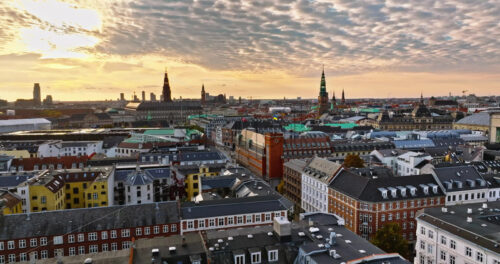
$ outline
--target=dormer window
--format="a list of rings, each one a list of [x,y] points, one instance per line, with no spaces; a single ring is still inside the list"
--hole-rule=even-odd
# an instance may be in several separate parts
[[[251,264],[260,264],[261,262],[261,252],[255,252],[251,253]]]
[[[268,262],[273,262],[278,261],[278,251],[277,249],[275,250],[269,250],[268,253]]]
[[[237,264],[245,264],[245,255],[243,254],[237,254],[239,255],[234,255],[234,263]]]

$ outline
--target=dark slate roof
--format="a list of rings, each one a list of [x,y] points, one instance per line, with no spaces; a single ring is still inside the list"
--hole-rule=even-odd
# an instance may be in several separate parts
[[[438,186],[432,175],[418,175],[395,177],[368,178],[345,170],[338,174],[330,184],[329,187],[335,190],[361,200],[373,202],[388,201],[407,199],[417,199],[427,197],[443,196],[442,191],[438,188],[436,193],[433,192],[431,187],[429,184]],[[388,191],[388,196],[384,199],[381,194],[380,188],[393,188],[397,189],[397,197],[392,197],[390,191]],[[422,189],[421,184],[429,185],[429,193],[425,194]],[[398,187],[406,187],[406,196],[402,197]],[[416,189],[415,196],[411,196],[409,186],[415,187]]]
[[[485,180],[483,178],[473,165],[464,165],[462,166],[456,166],[446,167],[434,168],[434,172],[444,188],[448,191],[460,191],[476,189],[482,189],[488,187],[485,185],[481,186],[481,182]],[[447,183],[451,183],[451,190],[448,186]],[[469,182],[473,182],[474,186],[470,186]],[[461,187],[458,185],[461,184]]]
[[[490,114],[487,112],[483,111],[483,112],[476,113],[465,117],[456,122],[457,124],[470,125],[489,126],[490,118]]]
[[[230,175],[228,176],[207,177],[203,177],[201,178],[202,188],[203,190],[212,189],[227,188],[231,188],[236,177],[235,175]]]
[[[125,183],[128,185],[133,186],[137,186],[151,184],[153,181],[153,179],[147,172],[143,171],[133,171],[128,174]]]
[[[23,175],[12,175],[6,176],[0,175],[0,187],[7,187],[5,188],[15,187],[24,182],[28,179],[34,176],[34,173],[30,173],[30,174],[23,173]]]
[[[193,202],[186,202],[181,205],[181,211],[182,219],[191,219],[212,217],[228,215],[248,214],[252,213],[274,211],[287,210],[289,209],[281,199],[282,197],[278,195],[266,195],[264,196],[259,196],[240,198],[231,198],[216,200],[202,201],[197,204]]]
[[[183,101],[181,102],[143,102],[138,105],[136,110],[139,111],[173,111],[190,110],[202,110],[201,104],[199,102],[193,101]]]
[[[433,143],[434,143],[435,147],[450,147],[454,148],[460,145],[464,145],[465,143],[465,141],[461,138],[442,138],[438,139],[432,139]]]
[[[141,168],[141,171],[148,175],[147,176],[147,177],[153,179],[151,180],[169,178],[170,176],[170,169],[171,168],[163,166],[165,167],[153,168]],[[135,167],[132,169],[117,169],[115,172],[115,181],[127,181],[130,174],[136,171]]]
[[[500,255],[500,249],[498,245],[500,242],[500,220],[500,201],[486,203],[487,208],[482,208],[482,204],[471,204],[452,206],[447,207],[447,212],[442,212],[441,208],[426,208],[423,213],[417,217],[420,221],[424,221],[443,230],[461,238],[471,243],[490,250]],[[465,221],[467,217],[471,217],[473,221],[469,223]],[[472,209],[472,213],[468,213],[468,209]]]
[[[176,201],[165,202],[135,205],[129,205],[91,208],[62,210],[58,211],[49,211],[25,214],[5,215],[0,223],[0,240],[5,240],[34,237],[65,235],[69,233],[90,232],[126,228],[132,228],[140,226],[146,226],[166,224],[179,222],[178,205]]]
[[[119,145],[126,137],[124,136],[108,136],[110,137],[105,137],[103,140],[103,147],[104,149],[108,149]]]
[[[334,152],[339,152],[362,151],[369,151],[377,149],[390,149],[394,148],[394,144],[391,142],[386,142],[364,141],[349,141],[347,142],[334,142],[332,143],[332,147]]]

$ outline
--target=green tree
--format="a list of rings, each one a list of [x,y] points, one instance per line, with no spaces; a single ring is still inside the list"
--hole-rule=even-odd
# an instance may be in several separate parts
[[[348,154],[344,160],[344,166],[348,168],[354,167],[357,168],[363,168],[364,166],[364,161],[358,156],[360,155]]]
[[[410,260],[410,252],[407,239],[406,241],[402,236],[402,230],[399,224],[395,223],[387,223],[380,228],[376,233],[374,237],[370,241],[375,245],[388,253],[399,253],[403,257]]]

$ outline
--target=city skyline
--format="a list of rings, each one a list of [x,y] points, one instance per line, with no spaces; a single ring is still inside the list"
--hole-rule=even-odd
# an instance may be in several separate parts
[[[0,20],[5,26],[0,32],[0,69],[4,74],[0,78],[1,99],[31,98],[33,83],[40,83],[43,98],[49,93],[56,100],[91,100],[115,99],[123,92],[128,100],[134,92],[138,95],[142,92],[161,94],[164,66],[168,67],[173,98],[199,98],[203,83],[207,93],[214,95],[222,93],[244,98],[316,98],[322,68],[324,63],[328,93],[334,90],[337,95],[344,89],[348,98],[418,97],[422,91],[425,97],[453,95],[461,96],[465,90],[476,95],[498,95],[500,51],[498,25],[500,6],[494,1],[469,2],[461,1],[425,1],[400,4],[396,1],[354,3],[339,1],[258,1],[251,4],[225,1],[205,2],[201,1],[163,2],[150,0],[137,2],[120,1],[108,3],[61,1],[53,0],[41,2],[23,0],[0,4]]]

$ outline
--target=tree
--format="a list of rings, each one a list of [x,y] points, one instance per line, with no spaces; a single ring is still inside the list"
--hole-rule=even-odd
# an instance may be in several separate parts
[[[376,233],[374,237],[371,239],[371,243],[388,253],[399,253],[403,257],[410,260],[410,253],[408,245],[408,241],[402,237],[402,230],[399,224],[395,223],[387,223],[380,228]]]
[[[354,167],[356,168],[360,168],[364,167],[364,161],[358,156],[360,155],[348,154],[344,160],[344,166],[348,168]]]

